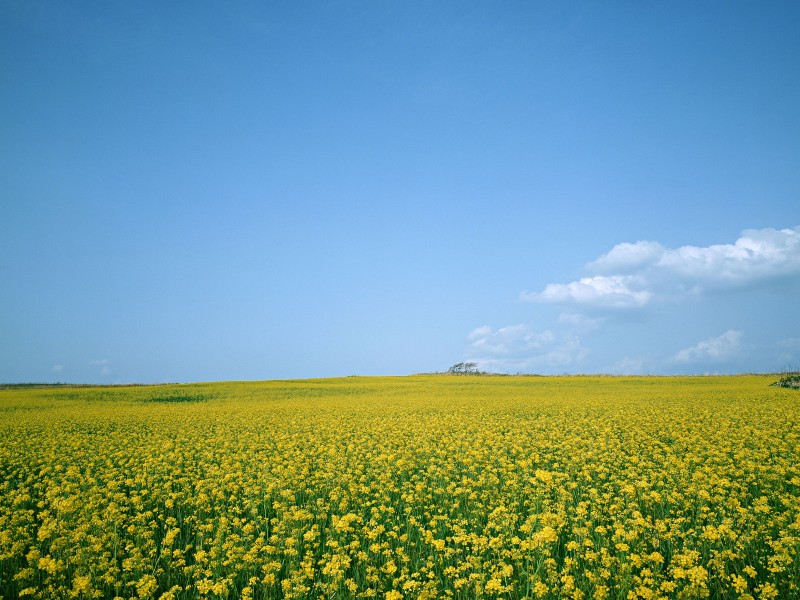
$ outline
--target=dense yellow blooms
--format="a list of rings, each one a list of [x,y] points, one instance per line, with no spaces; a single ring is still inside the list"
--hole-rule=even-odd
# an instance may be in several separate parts
[[[574,598],[664,599],[669,598],[800,598],[800,453],[800,393],[769,386],[771,379],[758,376],[695,378],[478,377],[424,376],[104,388],[0,389],[0,597],[8,599],[369,598]]]

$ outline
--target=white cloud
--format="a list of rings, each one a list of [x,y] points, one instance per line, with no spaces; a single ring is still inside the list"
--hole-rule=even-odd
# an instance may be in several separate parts
[[[665,254],[666,250],[662,245],[656,242],[644,241],[638,241],[634,243],[625,242],[615,245],[611,251],[585,266],[590,272],[603,274],[622,273],[640,270],[657,262]]]
[[[550,366],[563,367],[568,367],[579,363],[589,355],[589,349],[582,344],[579,338],[572,336],[561,340],[559,344],[551,350],[538,358],[538,363]]]
[[[488,326],[479,327],[469,334],[468,338],[471,342],[467,350],[470,361],[476,362],[481,370],[500,372],[530,372],[538,369],[567,368],[578,363],[587,356],[588,351],[575,336],[561,337],[549,330],[538,332],[526,324],[517,324],[495,330]]]
[[[747,230],[732,244],[713,245],[708,247],[684,246],[675,250],[667,251],[659,261],[658,266],[671,271],[682,277],[735,284],[745,284],[754,281],[796,274],[800,274],[800,226],[793,229],[777,230],[773,229]]]
[[[60,373],[64,371],[65,366],[61,364],[56,364],[52,367],[51,371],[55,373]]]
[[[639,309],[657,300],[672,300],[702,293],[706,289],[726,289],[746,287],[770,280],[800,276],[800,226],[790,229],[774,229],[746,230],[733,244],[722,244],[703,247],[686,245],[675,249],[669,249],[656,242],[644,241],[617,244],[607,253],[586,265],[592,276],[568,283],[550,283],[539,293],[523,292],[523,300],[572,305],[598,309]]]
[[[626,356],[617,362],[612,368],[612,373],[616,374],[625,375],[644,374],[646,370],[646,366],[647,362],[645,358],[640,356],[632,357]]]
[[[557,303],[568,303],[614,309],[637,308],[644,306],[652,299],[652,293],[641,288],[645,283],[641,278],[629,275],[612,275],[604,276],[587,277],[567,284],[552,283],[547,285],[541,293],[522,293],[523,300]]]
[[[492,327],[485,325],[475,329],[467,336],[469,340],[476,340],[484,338],[491,335],[492,331]]]
[[[791,300],[800,288],[800,225],[794,228],[746,230],[732,243],[671,248],[654,241],[623,242],[585,266],[586,276],[567,283],[551,282],[538,291],[521,293],[521,300],[556,305],[554,313],[544,312],[539,330],[523,324],[494,329],[486,324],[469,333],[465,356],[488,371],[553,373],[560,372],[665,373],[679,371],[741,367],[758,370],[770,367],[769,361],[792,366],[800,359],[800,348],[796,334],[780,326],[780,313],[791,309]],[[715,323],[723,333],[680,350],[684,343],[675,342],[682,326],[692,327],[702,321],[707,326]],[[743,330],[758,330],[756,340],[745,344]],[[766,306],[770,293],[776,300],[774,316]],[[603,351],[590,353],[589,346]]]
[[[597,327],[603,322],[603,318],[593,318],[580,313],[570,312],[563,312],[558,317],[558,322],[564,324],[586,331],[594,329]]]
[[[740,331],[731,329],[717,337],[707,339],[699,342],[693,346],[679,351],[672,359],[674,362],[685,363],[696,361],[710,361],[721,362],[736,357],[739,353],[741,349],[741,341],[744,334]]]
[[[537,333],[528,326],[523,324],[500,328],[496,332],[489,326],[479,327],[469,334],[468,338],[471,342],[470,347],[471,351],[495,355],[515,355],[541,349],[554,341],[554,334],[550,331]]]

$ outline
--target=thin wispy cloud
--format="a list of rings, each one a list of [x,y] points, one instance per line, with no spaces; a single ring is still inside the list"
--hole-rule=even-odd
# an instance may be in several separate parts
[[[110,363],[109,359],[103,358],[105,359],[99,359],[93,360],[89,362],[90,366],[99,367],[101,376],[108,376],[112,374],[112,371],[110,367]]]
[[[517,355],[546,348],[554,342],[556,336],[550,331],[536,332],[527,325],[521,324],[504,327],[494,331],[489,325],[477,328],[470,333],[468,338],[471,342],[470,347],[473,351],[495,355]]]
[[[467,337],[470,343],[467,352],[468,358],[478,364],[481,369],[490,371],[513,372],[517,371],[521,372],[544,368],[566,368],[578,365],[589,352],[575,335],[559,335],[550,330],[537,331],[527,324],[519,324],[500,328],[496,330],[489,326],[483,326],[475,329]]]
[[[721,362],[735,357],[741,352],[743,332],[735,330],[729,330],[718,336],[703,340],[690,347],[681,350],[675,354],[672,360],[679,363],[702,362],[712,361],[715,362]]]
[[[641,374],[647,372],[647,361],[644,357],[638,356],[633,357],[629,356],[626,356],[615,363],[611,369],[611,373],[621,375],[626,375]]]
[[[558,317],[558,323],[568,325],[573,327],[577,330],[584,331],[590,331],[600,326],[604,320],[602,317],[590,317],[584,314],[576,312],[562,312]]]
[[[782,339],[777,342],[778,356],[780,363],[779,368],[783,370],[789,370],[796,371],[800,370],[800,337],[791,337]]]

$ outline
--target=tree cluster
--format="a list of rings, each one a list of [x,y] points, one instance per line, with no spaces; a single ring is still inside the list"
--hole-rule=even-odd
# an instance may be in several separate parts
[[[781,387],[791,389],[796,389],[800,390],[800,373],[788,373],[783,376],[779,381],[771,384],[773,386]]]
[[[460,362],[455,364],[448,369],[448,373],[453,374],[477,374],[478,372],[477,363],[473,362]]]

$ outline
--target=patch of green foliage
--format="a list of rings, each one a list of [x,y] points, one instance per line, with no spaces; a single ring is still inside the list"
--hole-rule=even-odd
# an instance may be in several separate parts
[[[800,373],[787,373],[778,381],[771,384],[773,386],[781,387],[791,389],[800,390]]]

